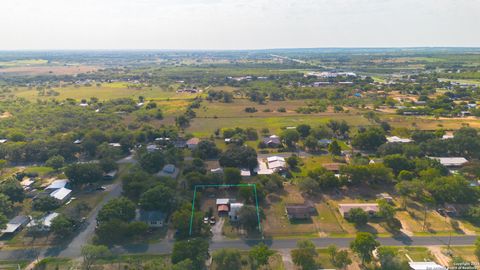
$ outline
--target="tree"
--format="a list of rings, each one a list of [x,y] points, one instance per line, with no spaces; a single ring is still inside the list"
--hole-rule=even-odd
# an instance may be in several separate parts
[[[299,158],[297,157],[299,156],[293,155],[289,157],[286,159],[287,165],[288,163],[289,168],[294,169],[296,169],[298,165],[300,162]]]
[[[318,146],[318,139],[311,135],[307,137],[306,137],[304,141],[304,145],[309,151],[314,152],[317,150]]]
[[[358,132],[353,138],[352,141],[352,145],[357,148],[363,150],[375,151],[378,147],[386,142],[386,138],[384,134],[384,131],[376,127],[371,127],[366,130],[367,131],[362,132]]]
[[[192,209],[190,204],[184,204],[172,214],[172,222],[173,226],[177,231],[176,236],[181,239],[186,238],[190,236],[190,225],[191,213]],[[192,236],[203,236],[204,232],[209,231],[209,226],[203,223],[203,219],[204,213],[199,211],[195,211],[193,216],[192,229]]]
[[[475,254],[478,260],[479,259],[480,261],[480,237],[478,238],[477,239],[475,243]]]
[[[45,165],[54,169],[57,170],[61,168],[65,165],[65,160],[63,156],[59,155],[56,155],[51,157],[46,161]]]
[[[148,190],[141,195],[139,203],[142,209],[149,210],[159,210],[163,212],[168,213],[175,208],[175,192],[161,183]]]
[[[103,172],[99,165],[100,164],[88,163],[77,163],[68,166],[65,170],[65,174],[73,184],[79,184],[79,185],[88,183],[92,183],[100,181],[103,179]]]
[[[398,259],[397,255],[398,255],[396,251],[393,249],[389,247],[379,247],[378,250],[378,255],[381,266],[380,270],[400,270],[411,269],[408,265],[407,261],[402,260]]]
[[[158,151],[153,151],[155,152],[147,152],[139,155],[138,161],[141,167],[147,172],[152,173],[156,173],[162,169],[165,163],[165,156],[162,152]]]
[[[300,139],[300,135],[298,131],[291,129],[287,129],[283,131],[280,136],[281,138],[285,143],[288,147],[294,147],[296,142]]]
[[[108,248],[108,247],[101,245],[86,245],[82,247],[81,252],[83,259],[83,264],[84,266],[87,270],[92,269],[93,264],[99,259],[102,258],[110,256],[110,252]]]
[[[341,148],[337,141],[335,140],[333,140],[332,143],[329,144],[328,149],[329,153],[332,155],[337,156],[341,155]]]
[[[227,184],[239,184],[241,181],[241,173],[239,169],[235,168],[230,168],[226,167],[228,168],[224,168],[224,183]]]
[[[209,244],[207,240],[200,238],[189,239],[191,240],[180,241],[176,241],[174,245],[172,253],[171,258],[172,263],[176,264],[189,258],[192,262],[192,269],[196,270],[200,270],[204,268],[204,263],[209,257],[208,248],[209,250]]]
[[[51,232],[60,237],[63,237],[71,235],[74,231],[74,225],[75,225],[74,221],[69,218],[65,215],[64,214],[60,214],[51,221],[51,227],[50,225]]]
[[[239,250],[233,249],[221,249],[216,251],[215,251],[212,256],[213,261],[216,267],[215,269],[222,270],[240,269],[242,264],[241,259],[241,254]]]
[[[131,221],[135,216],[135,204],[130,200],[124,197],[118,197],[120,198],[115,198],[106,203],[99,212],[96,220],[100,223],[113,220],[118,220],[126,222]]]
[[[219,162],[222,167],[227,167],[248,168],[253,170],[258,164],[256,151],[252,148],[248,146],[234,146],[229,148],[224,152],[220,156]]]
[[[220,151],[217,147],[215,143],[211,141],[205,141],[205,140],[199,142],[195,150],[194,151],[194,156],[195,156],[201,159],[211,159],[215,158],[219,155]]]
[[[319,184],[315,179],[308,177],[306,178],[305,178],[299,183],[299,187],[300,191],[301,191],[308,194],[313,194],[318,191],[319,187]]]
[[[37,211],[39,211],[46,212],[51,211],[59,207],[60,205],[59,201],[56,199],[52,197],[48,196],[44,197],[41,197],[34,200],[32,204],[32,208]]]
[[[329,254],[331,263],[336,267],[341,268],[339,269],[344,269],[349,265],[353,262],[352,261],[349,257],[348,252],[347,250],[341,250],[339,251],[337,247],[335,245],[331,245],[327,247],[327,251]]]
[[[0,213],[4,214],[2,215],[7,215],[11,214],[12,210],[13,204],[10,200],[8,196],[4,194],[0,193]]]
[[[299,266],[304,270],[311,270],[316,269],[316,263],[315,259],[318,254],[314,245],[310,240],[303,240],[298,242],[297,243],[297,249],[292,250],[291,253],[294,264]]]
[[[310,134],[311,126],[306,124],[301,124],[296,127],[296,131],[299,133],[302,138],[306,138]]]
[[[258,219],[257,210],[254,206],[248,205],[244,205],[238,212],[239,220],[239,224],[248,231],[251,231],[255,230],[258,226]]]
[[[348,212],[348,216],[347,220],[350,222],[354,223],[357,226],[362,226],[367,224],[368,220],[368,215],[363,209],[359,208],[353,208]]]
[[[374,236],[372,234],[365,232],[361,232],[357,233],[356,238],[350,243],[350,247],[352,250],[358,254],[362,261],[362,264],[370,262],[372,258],[372,252],[379,246],[380,246],[379,242],[375,240]]]
[[[392,169],[394,174],[397,175],[402,171],[405,170],[405,171],[409,171],[414,169],[414,164],[410,160],[403,156],[399,154],[395,154],[393,155],[389,155],[384,157],[383,160],[383,164],[388,167]]]
[[[259,243],[251,248],[249,252],[249,257],[251,260],[254,267],[259,267],[265,265],[267,265],[270,257],[276,253],[272,250],[270,250],[268,246],[263,243]]]
[[[0,184],[0,193],[2,193],[6,195],[12,202],[22,202],[25,197],[24,190],[23,188],[18,181],[14,178],[9,178]]]
[[[118,169],[118,165],[115,161],[114,159],[108,158],[104,158],[106,159],[101,159],[99,163],[100,166],[102,171],[105,173],[108,173],[114,171]]]

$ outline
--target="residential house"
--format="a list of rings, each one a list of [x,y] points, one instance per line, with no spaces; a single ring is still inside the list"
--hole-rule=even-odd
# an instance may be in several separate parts
[[[114,170],[109,172],[105,174],[104,174],[103,178],[106,180],[113,180],[117,174],[117,170]]]
[[[412,142],[412,140],[407,138],[403,138],[396,136],[389,136],[391,137],[386,137],[388,143],[408,143]]]
[[[286,163],[285,158],[278,156],[272,156],[265,159],[258,158],[258,166],[255,170],[256,173],[260,175],[269,175],[278,172],[284,171],[286,168]]]
[[[443,166],[448,167],[460,167],[469,162],[468,161],[468,160],[463,157],[429,157],[432,159],[438,160]]]
[[[176,179],[179,173],[179,171],[174,164],[168,164],[164,166],[161,171],[156,174],[159,176],[165,176],[173,178]]]
[[[70,198],[72,194],[72,190],[65,188],[61,188],[56,190],[54,190],[51,194],[50,192],[50,197],[57,199],[59,202],[63,203],[67,202]]]
[[[9,140],[5,139],[0,139],[0,144],[3,144],[7,142]]]
[[[36,227],[37,230],[42,231],[49,231],[53,220],[54,219],[58,216],[59,216],[59,213],[55,212],[51,213],[50,213],[38,220],[39,224],[37,224],[35,220],[32,219],[28,225],[26,226],[29,227]]]
[[[67,179],[57,179],[59,180],[55,180],[48,185],[45,189],[47,191],[53,191],[58,189],[67,187],[69,180]]]
[[[216,168],[210,169],[210,172],[216,174],[223,174],[223,168],[220,167]]]
[[[379,212],[379,207],[377,203],[347,203],[345,204],[339,204],[339,210],[342,216],[346,218],[348,217],[350,209],[351,210],[357,208],[359,208],[363,210],[372,216]]]
[[[340,172],[340,168],[347,164],[339,163],[326,163],[321,165],[328,171],[335,172],[333,173],[338,174]]]
[[[313,211],[311,206],[309,206],[302,204],[299,205],[295,204],[289,204],[291,205],[286,205],[285,210],[286,210],[286,214],[289,220],[304,219],[308,219],[310,218]]]
[[[195,137],[190,139],[186,142],[187,147],[190,149],[195,149],[200,141],[200,139]]]
[[[187,148],[187,141],[183,139],[180,138],[178,139],[174,142],[174,147],[179,148]]]
[[[237,221],[239,218],[239,212],[244,205],[243,203],[230,203],[230,209],[228,213],[228,215],[231,221]]]
[[[165,225],[166,215],[164,212],[160,211],[149,211],[140,209],[136,209],[136,220],[142,222],[146,223],[149,227],[154,228],[159,228],[164,226]]]
[[[274,148],[279,147],[281,145],[281,141],[279,136],[275,135],[271,135],[271,136],[263,138],[263,142],[267,147]]]
[[[6,228],[2,230],[1,229],[2,234],[11,234],[15,233],[19,231],[29,223],[30,219],[30,217],[21,215],[22,216],[17,216],[9,221],[6,225]]]
[[[382,199],[388,202],[389,203],[393,203],[393,197],[387,193],[381,193],[376,195],[377,199]]]
[[[320,139],[322,140],[318,140],[318,145],[321,147],[328,147],[332,142],[332,140],[328,139]]]

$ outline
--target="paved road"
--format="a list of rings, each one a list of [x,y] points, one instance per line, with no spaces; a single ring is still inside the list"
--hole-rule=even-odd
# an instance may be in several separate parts
[[[400,238],[395,238],[381,237],[377,239],[382,245],[393,246],[446,246],[449,240],[449,236],[429,237],[409,237],[405,236]],[[116,254],[123,254],[127,253],[134,254],[167,254],[172,252],[174,240],[164,240],[158,243],[126,246],[122,247],[116,247],[112,248],[112,252]],[[235,248],[243,250],[247,250],[262,241],[258,240],[224,240],[211,242],[210,249],[215,250],[223,248]],[[62,247],[48,250],[41,250],[45,256],[53,256],[75,258],[80,256],[81,240],[74,242],[79,244],[70,244],[65,250],[55,253],[55,250],[62,249]],[[0,260],[23,259],[33,259],[36,255],[34,250],[5,250],[0,252]],[[348,247],[353,238],[316,238],[312,240],[317,247],[326,247],[329,245],[334,244],[340,247]],[[265,244],[269,245],[272,249],[279,250],[287,250],[295,248],[298,239],[276,239],[274,240],[264,240]],[[473,245],[478,236],[453,236],[451,239],[451,245]]]

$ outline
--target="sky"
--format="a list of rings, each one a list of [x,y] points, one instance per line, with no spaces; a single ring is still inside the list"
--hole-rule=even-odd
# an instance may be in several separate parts
[[[0,50],[94,49],[250,49],[283,48],[359,47],[480,47],[480,0],[0,0]]]

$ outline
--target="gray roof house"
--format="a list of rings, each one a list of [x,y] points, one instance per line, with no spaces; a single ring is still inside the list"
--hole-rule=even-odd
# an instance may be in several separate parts
[[[22,216],[17,216],[9,221],[6,225],[6,228],[1,231],[3,233],[1,234],[15,233],[25,226],[30,222],[30,218],[27,216]]]
[[[150,211],[139,209],[136,212],[136,220],[142,222],[146,223],[149,227],[157,228],[162,227],[164,226],[166,218],[166,214],[161,211]]]

